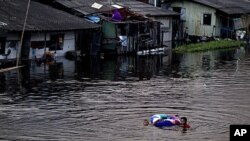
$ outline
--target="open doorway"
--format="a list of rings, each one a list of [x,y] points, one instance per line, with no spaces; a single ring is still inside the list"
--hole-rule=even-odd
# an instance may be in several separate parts
[[[5,54],[5,50],[6,38],[2,37],[0,37],[0,55]]]

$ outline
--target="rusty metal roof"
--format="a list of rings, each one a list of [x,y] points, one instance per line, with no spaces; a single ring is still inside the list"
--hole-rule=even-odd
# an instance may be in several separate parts
[[[58,3],[66,7],[75,11],[84,15],[94,14],[96,13],[100,13],[116,9],[110,5],[107,1],[101,0],[54,0]],[[103,6],[99,9],[91,7],[94,3],[97,3],[102,5]]]
[[[70,30],[85,29],[96,28],[100,26],[95,24],[94,24],[73,15],[67,13],[34,1],[31,1],[30,8],[27,21],[26,30],[27,31],[55,31]],[[21,31],[23,26],[28,0],[0,0],[0,22],[5,24],[0,25],[0,30],[17,31]]]
[[[250,12],[250,0],[192,0],[195,2],[212,7],[218,10],[226,13],[230,15],[235,14],[249,14]]]
[[[150,17],[163,16],[170,16],[179,15],[178,13],[168,10],[157,7],[155,7],[149,4],[144,3],[139,1],[131,0],[127,0],[125,1],[121,1],[116,3],[119,4],[129,8],[131,12],[132,11],[138,13],[142,15]]]
[[[65,0],[54,0],[57,2],[68,8],[72,9],[84,15],[99,13],[100,13],[113,10],[116,9],[116,8],[111,5],[114,4],[116,4],[121,5],[130,9],[130,11],[132,11],[140,14],[146,16],[167,16],[178,15],[178,13],[168,10],[164,10],[160,8],[138,1],[132,0],[123,0],[125,1],[117,0],[113,0],[113,2],[111,3],[108,2],[108,0]],[[103,5],[102,8],[99,9],[93,8],[90,6],[95,2]]]

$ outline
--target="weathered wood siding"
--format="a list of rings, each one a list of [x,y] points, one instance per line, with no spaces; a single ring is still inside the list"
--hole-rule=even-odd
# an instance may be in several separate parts
[[[172,41],[172,17],[155,17],[153,18],[155,21],[159,21],[161,24],[161,35],[163,30],[163,40],[162,38],[163,42],[170,41]]]
[[[194,35],[203,36],[203,35],[211,37],[213,32],[213,27],[216,26],[216,14],[215,16],[216,10],[213,8],[209,7],[199,4],[187,1],[183,1],[181,2],[173,2],[171,6],[174,7],[178,7],[185,8],[186,13],[185,17],[186,17],[185,27],[188,27],[188,34],[190,35]],[[203,22],[203,14],[210,14],[212,15],[211,20],[211,25],[204,25]],[[215,30],[214,33],[216,33]]]
[[[222,22],[222,17],[218,15],[216,18],[216,25],[215,32],[215,36],[221,36],[221,28],[223,27]]]
[[[250,28],[249,30],[250,27],[250,14],[246,15],[244,15],[241,17],[242,19],[243,28],[244,26],[249,34],[250,30],[249,32]]]

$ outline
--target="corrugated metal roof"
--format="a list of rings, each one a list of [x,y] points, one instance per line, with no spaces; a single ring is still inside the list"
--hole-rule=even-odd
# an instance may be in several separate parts
[[[106,11],[110,11],[115,9],[115,7],[111,6],[111,4],[107,1],[109,0],[87,0],[89,1],[81,0],[54,0],[57,2],[68,8],[72,9],[85,15],[91,14],[104,12]],[[168,10],[166,10],[141,2],[133,0],[123,0],[125,1],[117,0],[119,1],[113,0],[113,5],[114,3],[117,4],[122,5],[129,8],[130,10],[131,11],[136,12],[142,15],[153,16],[167,16],[178,15],[178,13]],[[96,2],[103,5],[103,7],[99,9],[92,8],[91,5]]]
[[[54,0],[57,2],[66,7],[74,10],[80,13],[85,15],[99,13],[108,11],[116,9],[109,4],[103,0]],[[104,5],[99,9],[98,9],[91,7],[94,3],[98,3]]]
[[[192,0],[195,2],[209,6],[217,9],[228,14],[243,14],[250,13],[250,1],[248,0]]]
[[[85,20],[67,13],[53,8],[37,2],[31,1],[29,13],[27,21],[26,30],[29,31],[54,31],[67,30],[86,29],[99,27],[100,26],[89,22]],[[2,1],[0,0],[0,21],[7,24],[7,25],[0,26],[0,29],[2,29],[10,31],[21,31],[22,29],[26,11],[28,0],[10,0]]]
[[[138,13],[142,15],[149,16],[149,17],[152,16],[169,16],[178,15],[178,13],[168,10],[157,7],[155,7],[151,5],[138,1],[132,0],[127,0],[125,1],[117,2],[117,4],[120,4],[124,6],[129,8],[131,12],[132,11]]]

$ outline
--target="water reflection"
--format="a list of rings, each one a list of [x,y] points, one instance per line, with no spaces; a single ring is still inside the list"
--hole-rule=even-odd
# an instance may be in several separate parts
[[[0,93],[3,93],[5,91],[6,87],[6,77],[4,73],[0,73]]]
[[[173,57],[174,63],[173,61],[172,69],[172,73],[169,73],[174,77],[184,77],[189,78],[191,74],[195,75],[195,72],[202,72],[217,69],[224,67],[226,66],[224,65],[230,65],[230,69],[237,69],[237,62],[242,59],[246,57],[246,53],[247,53],[244,47],[241,48],[228,50],[226,50],[212,51],[200,53],[194,53],[178,54],[174,54]],[[168,76],[169,72],[169,71],[167,73]]]
[[[249,96],[250,84],[250,69],[249,65],[250,61],[249,51],[244,48],[240,48],[235,50],[210,52],[191,54],[176,54],[164,56],[137,56],[133,57],[123,56],[110,58],[86,57],[75,61],[58,58],[54,64],[37,66],[34,62],[23,62],[27,66],[19,70],[4,73],[0,73],[0,139],[5,140],[72,140],[76,141],[87,140],[101,141],[106,140],[143,140],[147,141],[158,140],[179,140],[194,141],[217,140],[224,141],[228,140],[229,130],[229,124],[248,124],[250,116],[250,100]],[[181,130],[169,128],[165,130],[159,130],[155,128],[145,128],[141,122],[146,118],[156,113],[164,113],[171,114],[178,114],[188,117],[193,130],[182,132]]]
[[[16,90],[23,89],[27,89],[42,82],[45,82],[49,80],[54,81],[62,79],[68,80],[71,79],[75,79],[80,81],[101,80],[123,81],[127,81],[150,80],[154,76],[158,74],[163,64],[167,64],[170,62],[164,62],[164,58],[169,56],[126,56],[110,57],[103,59],[98,56],[90,56],[79,59],[75,61],[69,60],[62,58],[58,58],[57,61],[49,64],[44,64],[38,65],[32,61],[24,61],[22,62],[25,67],[24,67],[18,71],[14,71],[5,73],[1,73],[1,92],[6,91],[6,87],[11,87],[12,84],[17,85]],[[6,78],[11,85],[6,86]]]
[[[159,72],[159,70],[163,63],[163,56],[134,56],[136,57],[130,56],[122,56],[110,58],[100,59],[99,57],[95,56],[89,56],[91,57],[86,57],[81,59],[81,60],[76,61],[76,68],[77,78],[80,79],[85,79],[87,78],[94,79],[115,80],[113,81],[122,80],[128,80],[132,79],[137,80],[137,78],[140,80],[147,79],[148,81],[151,77]]]
[[[19,71],[20,75],[21,83],[22,87],[27,88],[25,89],[29,89],[30,83],[30,78],[31,80],[30,75],[30,61],[22,61],[22,65],[26,66],[19,70],[21,71]]]
[[[128,81],[149,80],[153,77],[159,75],[163,75],[175,78],[192,78],[202,72],[212,70],[219,69],[230,65],[230,69],[238,70],[238,61],[243,59],[247,56],[248,52],[245,48],[240,48],[235,50],[223,50],[210,52],[200,53],[174,54],[165,56],[161,55],[145,56],[127,56],[109,57],[104,59],[97,56],[89,56],[81,58],[75,61],[62,58],[58,58],[57,61],[47,65],[38,65],[32,61],[24,61],[22,64],[26,66],[16,72],[1,73],[1,86],[1,92],[5,92],[10,85],[5,86],[8,82],[15,85],[20,85],[17,89],[23,88],[28,89],[34,85],[48,80],[55,81],[59,79],[75,79],[80,81],[101,80],[124,81]]]
[[[49,65],[49,75],[51,80],[54,81],[57,79],[63,79],[64,75],[64,73],[63,62],[56,62],[54,63]]]

